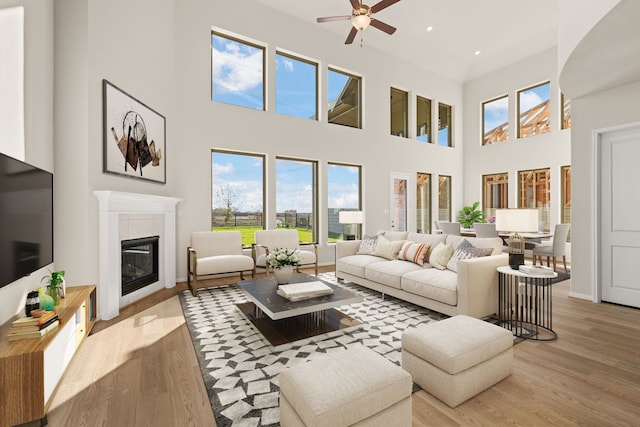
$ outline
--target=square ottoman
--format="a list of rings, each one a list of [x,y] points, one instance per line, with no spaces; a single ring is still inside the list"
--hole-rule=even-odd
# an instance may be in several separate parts
[[[329,427],[344,426],[410,426],[412,419],[411,399],[412,385],[411,376],[401,368],[377,353],[363,346],[355,346],[345,350],[318,357],[312,360],[281,371],[279,376],[280,396],[280,422],[282,427],[299,426],[325,426]]]
[[[402,367],[410,373],[415,383],[434,396],[453,408],[503,379],[511,374],[513,355],[512,351],[513,335],[511,331],[481,320],[463,315],[459,315],[441,321],[405,331],[402,336]]]

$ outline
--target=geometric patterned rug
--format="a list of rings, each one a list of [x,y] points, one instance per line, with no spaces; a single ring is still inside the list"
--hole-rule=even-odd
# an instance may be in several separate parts
[[[406,329],[449,317],[386,295],[383,300],[380,293],[354,284],[344,286],[365,298],[362,302],[337,308],[342,312],[363,322],[362,328],[349,331],[339,331],[314,337],[279,347],[277,351],[258,333],[234,304],[247,299],[235,285],[198,290],[198,296],[194,298],[189,290],[179,293],[180,300],[218,427],[236,427],[279,426],[279,392],[278,375],[281,370],[305,362],[323,354],[355,345],[365,345],[400,366],[401,352],[401,334]],[[319,274],[319,278],[337,285],[334,272]]]

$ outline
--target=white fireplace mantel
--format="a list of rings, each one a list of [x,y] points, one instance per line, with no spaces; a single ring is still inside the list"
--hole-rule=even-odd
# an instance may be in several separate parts
[[[161,279],[157,286],[168,288],[174,287],[176,283],[175,253],[176,239],[176,205],[182,200],[177,198],[162,196],[112,191],[93,191],[99,202],[99,262],[100,268],[98,290],[99,317],[104,320],[112,319],[118,315],[122,300],[121,289],[121,256],[120,217],[124,215],[162,215],[164,226],[160,237],[164,242],[160,265],[160,275]],[[145,296],[145,292],[137,292],[140,298]]]

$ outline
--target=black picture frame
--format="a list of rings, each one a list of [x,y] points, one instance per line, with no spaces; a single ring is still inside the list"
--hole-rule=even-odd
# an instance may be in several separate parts
[[[119,88],[107,80],[103,78],[103,172],[166,184],[166,118],[161,114]]]

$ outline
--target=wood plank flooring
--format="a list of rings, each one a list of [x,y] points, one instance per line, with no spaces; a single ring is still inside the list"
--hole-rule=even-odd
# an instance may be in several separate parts
[[[413,395],[413,425],[420,426],[626,426],[640,425],[640,310],[611,304],[597,304],[568,297],[569,281],[554,285],[553,306],[553,326],[560,338],[553,342],[526,341],[514,346],[514,370],[510,377],[453,410],[422,390]],[[162,291],[121,311],[121,316],[109,322],[98,322],[93,333],[83,344],[62,380],[48,414],[49,426],[215,426],[207,395],[176,292],[186,287],[181,283],[176,289]],[[216,279],[210,283],[231,283],[234,279]]]

